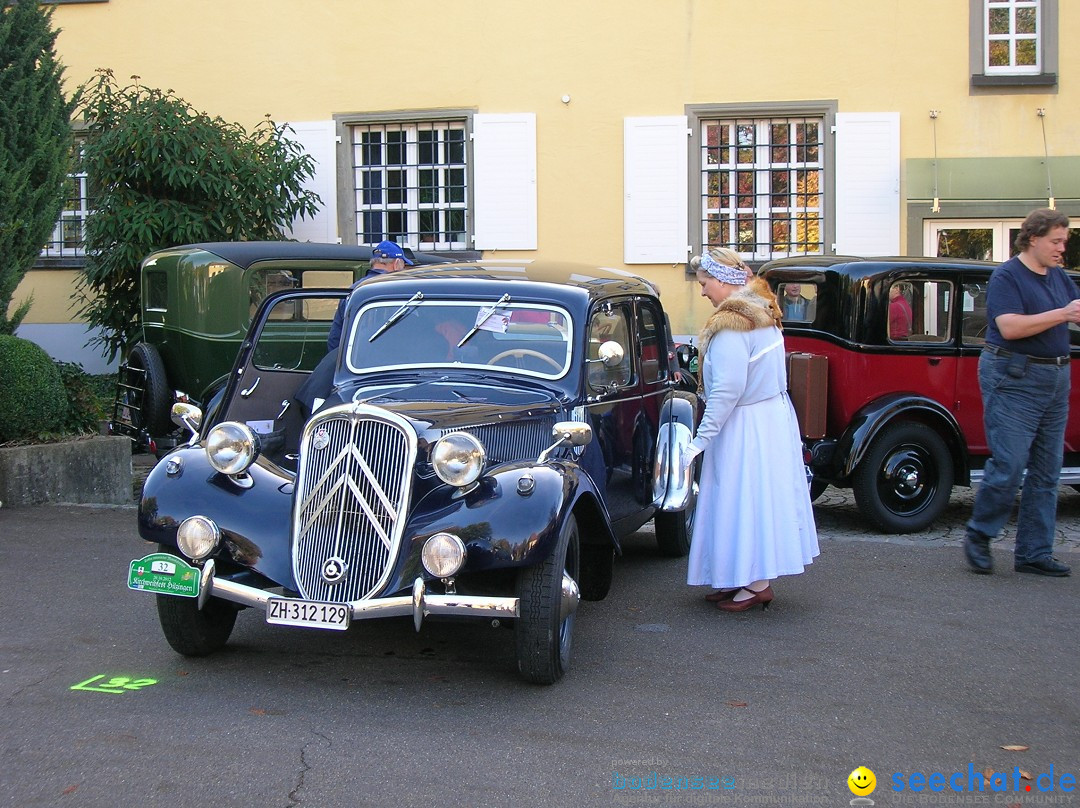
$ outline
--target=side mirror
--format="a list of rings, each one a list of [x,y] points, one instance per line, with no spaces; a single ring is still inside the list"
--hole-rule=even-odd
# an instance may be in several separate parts
[[[188,403],[178,402],[173,404],[171,411],[171,418],[173,422],[179,426],[185,427],[194,435],[198,434],[203,415],[202,410],[198,407]]]
[[[593,438],[592,428],[588,423],[575,421],[557,422],[552,429],[552,437],[556,440],[553,444],[542,452],[538,459],[538,463],[546,462],[552,452],[559,447],[566,446],[583,447],[590,443]]]
[[[628,366],[623,366],[626,356],[624,347],[613,339],[602,343],[597,350],[597,358],[589,360],[588,381],[590,387],[595,390],[605,392],[612,392],[628,382],[630,370]]]
[[[597,361],[601,362],[604,366],[610,368],[615,367],[622,363],[625,357],[625,349],[617,342],[612,339],[601,344],[598,349],[598,357]]]

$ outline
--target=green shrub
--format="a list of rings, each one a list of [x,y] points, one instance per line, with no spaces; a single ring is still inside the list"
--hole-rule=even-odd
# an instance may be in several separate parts
[[[68,413],[61,426],[62,430],[65,434],[76,434],[95,433],[98,428],[98,422],[105,417],[105,409],[92,380],[78,364],[67,362],[56,362],[62,381],[67,393]]]
[[[199,111],[169,89],[163,91],[137,83],[121,87],[110,70],[104,69],[76,91],[77,117],[87,124],[80,165],[95,192],[93,208],[86,221],[85,246],[86,263],[74,296],[80,306],[78,311],[88,326],[102,329],[92,340],[110,360],[124,353],[140,334],[139,269],[142,259],[154,250],[178,244],[230,240],[280,240],[293,219],[313,215],[323,204],[317,194],[303,186],[315,172],[315,161],[291,135],[291,127],[266,118],[251,130]]]
[[[59,369],[46,352],[35,343],[9,335],[0,335],[0,442],[24,440],[62,431],[69,411],[68,398]]]

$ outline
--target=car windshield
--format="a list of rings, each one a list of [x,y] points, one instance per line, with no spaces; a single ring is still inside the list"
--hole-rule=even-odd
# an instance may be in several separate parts
[[[509,372],[546,378],[559,378],[565,374],[569,366],[573,336],[570,317],[565,310],[556,306],[528,303],[501,303],[470,301],[421,300],[406,306],[404,300],[373,302],[365,306],[354,319],[346,350],[348,368],[358,374],[404,367],[466,367]]]

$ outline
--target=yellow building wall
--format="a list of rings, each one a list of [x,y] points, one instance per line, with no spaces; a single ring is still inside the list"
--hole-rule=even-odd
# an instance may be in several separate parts
[[[29,272],[17,288],[9,307],[9,314],[31,296],[33,299],[31,312],[25,321],[29,323],[66,323],[76,321],[75,310],[78,306],[73,305],[70,298],[75,290],[79,274],[77,270],[36,270]]]
[[[198,108],[252,126],[268,113],[276,120],[327,120],[337,113],[466,106],[485,113],[533,112],[537,115],[539,251],[512,255],[564,257],[609,266],[623,267],[623,119],[628,116],[683,115],[686,104],[836,100],[840,112],[900,112],[901,160],[935,154],[929,110],[940,110],[936,132],[939,157],[1042,155],[1042,126],[1035,109],[1045,108],[1048,139],[1059,149],[1071,149],[1080,114],[1072,82],[1063,78],[1056,89],[971,91],[968,3],[963,0],[757,0],[753,3],[714,0],[464,0],[450,4],[428,0],[113,0],[57,6],[58,46],[71,88],[108,66],[121,80],[136,73],[144,84],[173,90]],[[679,266],[627,266],[660,285],[676,333],[694,332],[709,308]],[[1077,76],[1077,51],[1067,46],[1066,32],[1080,30],[1080,3],[1059,3],[1060,76]],[[55,316],[56,307],[39,292],[32,317]]]

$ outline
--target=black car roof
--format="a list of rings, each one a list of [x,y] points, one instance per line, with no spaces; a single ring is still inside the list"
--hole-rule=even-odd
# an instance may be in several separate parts
[[[157,252],[170,252],[190,250],[200,250],[212,253],[233,264],[245,269],[258,262],[272,260],[312,260],[365,261],[371,260],[372,246],[288,241],[235,241],[231,242],[215,242],[181,245]],[[438,264],[447,263],[451,260],[445,256],[414,252],[408,248],[402,248],[407,256],[418,264]]]
[[[994,269],[1000,262],[950,258],[893,256],[877,257],[864,257],[840,255],[832,256],[811,256],[786,258],[770,261],[761,266],[759,273],[765,274],[775,270],[808,269],[829,270],[862,276],[895,269],[910,268]]]
[[[417,267],[366,279],[363,285],[371,291],[393,289],[383,284],[404,285],[412,291],[422,279],[425,294],[455,296],[475,294],[489,296],[507,291],[507,284],[513,284],[518,294],[531,298],[550,298],[554,300],[587,299],[592,300],[613,295],[645,295],[657,298],[657,290],[642,278],[624,270],[549,260],[532,261],[488,261],[442,265],[435,270]]]

